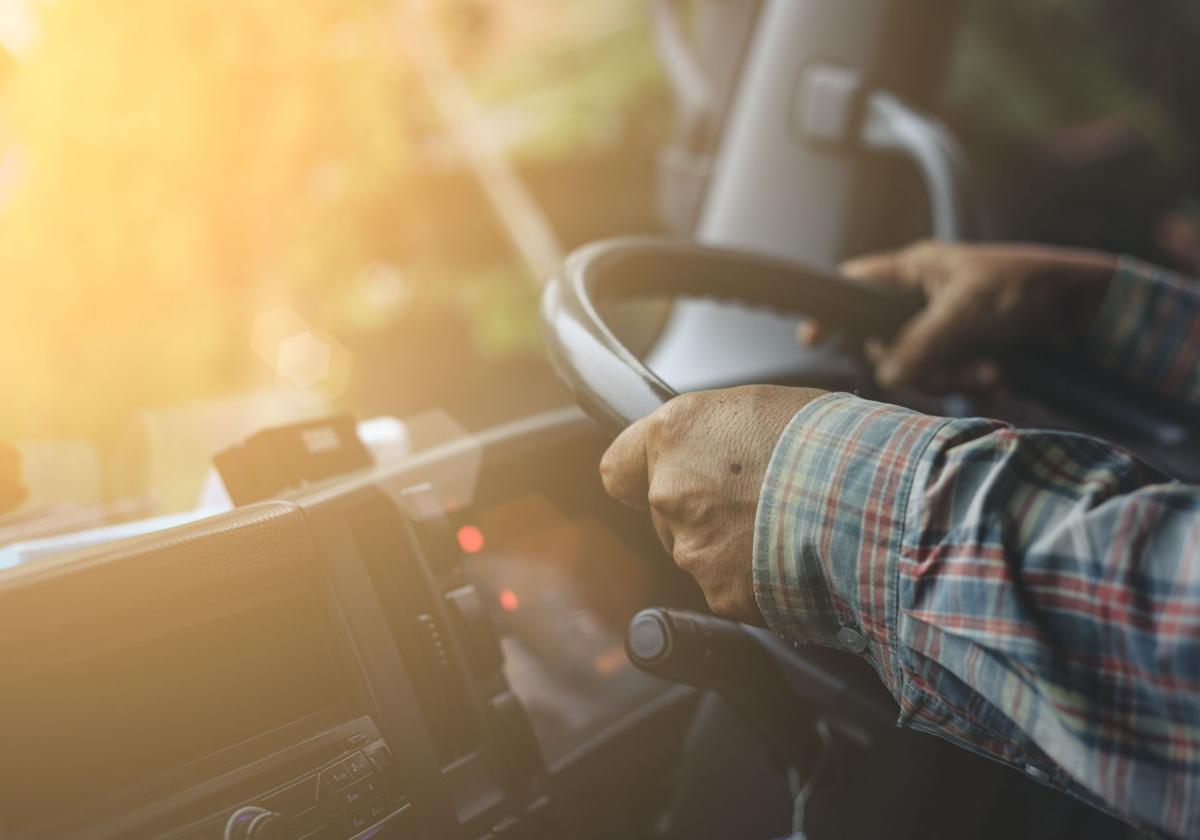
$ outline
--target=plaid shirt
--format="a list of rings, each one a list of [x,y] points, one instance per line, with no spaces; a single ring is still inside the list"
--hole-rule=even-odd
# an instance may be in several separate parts
[[[866,656],[900,704],[900,724],[942,736],[1157,832],[1200,838],[1200,488],[1170,481],[1112,444],[1075,434],[1020,430],[986,419],[941,419],[839,393],[816,400],[797,414],[777,445],[764,483],[756,526],[754,576],[758,603],[770,628],[791,640],[847,648]],[[1127,259],[1117,272],[1090,336],[1092,355],[1113,372],[1194,407],[1200,405],[1200,286]]]

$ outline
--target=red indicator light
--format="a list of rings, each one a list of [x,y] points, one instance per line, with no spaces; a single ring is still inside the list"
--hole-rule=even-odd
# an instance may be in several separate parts
[[[615,673],[625,667],[628,662],[623,646],[615,646],[599,654],[593,661],[594,668],[599,674],[607,676]]]
[[[473,525],[464,525],[457,530],[457,540],[460,547],[465,553],[470,554],[478,553],[483,550],[485,543],[484,537],[481,530],[477,527]]]
[[[502,609],[507,612],[513,612],[517,610],[520,604],[518,596],[512,589],[504,588],[498,594],[499,602]]]

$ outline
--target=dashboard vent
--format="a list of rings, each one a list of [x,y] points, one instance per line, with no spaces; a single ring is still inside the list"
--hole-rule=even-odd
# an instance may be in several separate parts
[[[398,648],[402,656],[440,761],[444,766],[479,749],[482,741],[481,727],[462,674],[450,652],[445,634],[444,616],[431,579],[422,567],[418,550],[397,510],[386,497],[379,497],[350,513],[349,520],[359,549],[383,604]]]

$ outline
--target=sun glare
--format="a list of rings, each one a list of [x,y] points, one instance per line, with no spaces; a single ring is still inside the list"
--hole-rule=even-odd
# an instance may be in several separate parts
[[[67,0],[36,5],[38,35],[3,85],[0,250],[7,297],[0,321],[0,376],[12,401],[0,421],[0,432],[94,431],[119,422],[136,407],[253,383],[272,371],[243,364],[255,314],[304,290],[347,281],[367,270],[353,232],[371,225],[371,203],[403,155],[399,108],[403,76],[387,38],[383,3],[175,0]],[[279,347],[281,375],[303,386],[315,385],[327,367],[318,344]]]

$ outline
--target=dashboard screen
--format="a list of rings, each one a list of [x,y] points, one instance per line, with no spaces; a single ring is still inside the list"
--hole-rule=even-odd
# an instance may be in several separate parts
[[[315,597],[298,593],[228,613],[219,619],[189,624],[114,647],[98,655],[95,651],[46,666],[18,681],[5,680],[0,730],[0,754],[5,758],[0,782],[0,813],[13,822],[65,801],[80,802],[215,753],[272,730],[334,710],[341,703],[340,685]]]
[[[530,494],[473,512],[472,521],[458,527],[458,541],[465,554],[464,569],[485,598],[501,633],[508,680],[527,708],[546,759],[552,763],[663,690],[664,684],[635,669],[624,652],[624,632],[631,617],[651,601],[657,578],[650,564],[599,519],[566,514],[543,495]]]

